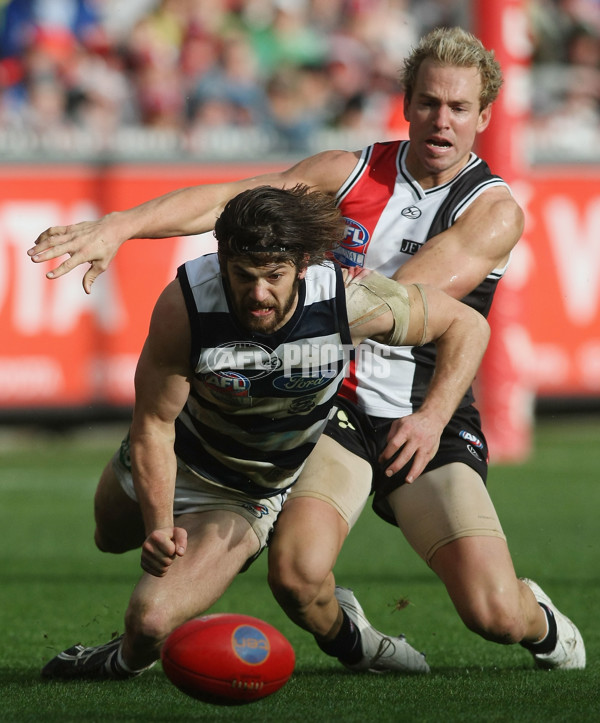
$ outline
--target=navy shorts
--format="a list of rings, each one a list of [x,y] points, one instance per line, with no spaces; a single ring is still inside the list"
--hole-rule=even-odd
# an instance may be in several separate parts
[[[369,416],[356,405],[345,398],[338,397],[336,401],[337,411],[327,424],[324,433],[346,449],[369,462],[373,470],[372,491],[374,495],[373,506],[375,512],[388,521],[395,525],[393,520],[379,508],[378,502],[404,483],[410,467],[410,463],[391,477],[385,476],[385,468],[389,465],[378,462],[379,456],[387,444],[387,436],[394,419]],[[481,428],[480,414],[474,406],[466,406],[457,410],[444,430],[441,437],[438,451],[426,467],[424,473],[452,463],[461,462],[470,467],[486,482],[488,467],[488,447]]]

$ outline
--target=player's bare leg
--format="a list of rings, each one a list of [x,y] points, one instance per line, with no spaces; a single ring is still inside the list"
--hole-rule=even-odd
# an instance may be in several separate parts
[[[509,550],[492,503],[481,479],[474,471],[460,463],[454,463],[422,475],[413,485],[399,487],[387,498],[401,528],[410,544],[430,565],[443,582],[462,620],[469,629],[488,640],[502,644],[520,643],[532,653],[538,667],[553,668],[585,668],[585,649],[580,633],[570,620],[563,615],[535,582],[517,579]]]
[[[140,547],[146,537],[143,521],[139,505],[125,493],[114,471],[112,460],[104,468],[97,487],[94,500],[94,513],[96,525],[95,536],[95,543],[102,552],[120,553]]]
[[[342,624],[343,615],[335,596],[335,581],[332,571],[340,551],[351,527],[358,518],[369,496],[371,485],[371,467],[365,460],[349,452],[329,437],[321,436],[280,513],[269,548],[269,583],[276,599],[291,619],[302,628],[311,632],[320,640],[329,640],[336,636]]]
[[[445,585],[459,615],[468,628],[488,640],[503,644],[513,644],[524,640],[533,642],[542,638],[546,632],[546,618],[530,589],[517,578],[506,542],[500,538],[471,536],[458,539],[443,546],[433,555],[430,565]]]
[[[335,597],[335,582],[332,570],[348,532],[348,525],[331,505],[321,500],[309,497],[298,497],[286,501],[278,518],[274,536],[269,548],[269,583],[275,597],[290,619],[302,628],[323,639],[330,639],[338,633],[342,622],[342,613]]]
[[[531,580],[521,580],[516,578],[507,545],[498,539],[486,537],[481,538],[471,537],[452,542],[438,550],[432,560],[432,566],[445,584],[456,608],[467,627],[489,640],[503,644],[519,643],[531,652],[538,668],[580,669],[585,667],[586,658],[583,640],[576,626],[557,609],[539,586]]]
[[[183,515],[176,520],[177,526],[184,527],[188,533],[188,542],[185,554],[175,560],[165,575],[161,578],[144,573],[132,595],[125,618],[126,628],[122,651],[124,663],[133,670],[146,666],[158,658],[162,644],[168,635],[178,626],[184,622],[203,613],[220,598],[249,558],[259,550],[259,543],[256,535],[246,520],[239,515],[228,511],[209,511],[193,514]]]
[[[321,649],[355,671],[427,672],[429,668],[422,654],[413,649],[403,638],[384,635],[372,627],[351,590],[336,587],[332,570],[350,527],[357,519],[369,495],[371,482],[371,467],[365,460],[349,452],[328,437],[321,437],[290,497],[285,503],[279,517],[269,551],[269,583],[276,598],[291,619],[314,636]]]
[[[135,677],[152,665],[159,657],[161,645],[172,630],[184,622],[202,613],[220,597],[249,558],[258,552],[259,540],[247,521],[239,515],[228,511],[212,511],[180,516],[176,524],[188,530],[188,544],[185,554],[175,559],[163,578],[144,573],[132,595],[126,617],[126,633],[104,645],[89,647],[76,645],[62,652],[44,666],[42,676],[48,678],[68,679],[79,678],[106,679],[123,679]]]

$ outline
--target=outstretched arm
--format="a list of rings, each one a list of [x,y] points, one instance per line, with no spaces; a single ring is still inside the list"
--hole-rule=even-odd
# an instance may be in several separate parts
[[[69,256],[59,266],[46,274],[49,279],[59,278],[81,264],[89,263],[90,267],[83,277],[83,289],[89,294],[96,278],[105,271],[123,243],[133,238],[162,238],[198,234],[213,229],[215,221],[229,199],[246,189],[262,185],[289,188],[301,183],[323,192],[335,194],[352,170],[360,154],[346,151],[326,151],[301,161],[285,171],[260,175],[228,183],[203,185],[180,189],[148,201],[138,206],[123,211],[110,213],[95,221],[84,221],[73,225],[51,227],[43,232],[27,252],[35,263],[45,262],[65,255]]]
[[[436,288],[413,285],[405,287],[372,271],[369,275],[351,281],[347,288],[348,312],[355,344],[368,337],[393,346],[405,345],[414,346],[434,341],[437,347],[436,368],[423,405],[413,414],[396,421],[381,457],[382,462],[393,459],[385,471],[390,477],[413,459],[406,481],[411,482],[420,475],[437,450],[441,433],[474,379],[487,345],[490,332],[488,323],[479,313]]]
[[[135,401],[131,433],[131,457],[134,486],[141,509],[147,537],[142,547],[141,565],[145,571],[156,576],[164,576],[175,557],[184,555],[188,537],[184,529],[175,527],[173,517],[173,503],[177,465],[174,450],[175,429],[174,423],[189,394],[188,368],[189,336],[189,323],[179,283],[175,280],[163,292],[154,309],[149,332],[137,366],[135,378]]]

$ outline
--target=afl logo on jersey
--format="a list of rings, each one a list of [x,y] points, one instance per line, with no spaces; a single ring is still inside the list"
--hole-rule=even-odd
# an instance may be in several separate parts
[[[223,372],[218,374],[210,373],[203,376],[203,381],[211,390],[215,394],[225,396],[244,397],[248,397],[251,384],[249,380],[239,373],[229,372]]]
[[[469,442],[475,447],[479,449],[483,449],[483,443],[478,437],[471,433],[464,430],[459,431],[459,436]]]
[[[258,379],[271,373],[282,365],[282,361],[278,357],[274,351],[265,345],[256,342],[246,341],[226,343],[202,352],[201,362],[197,371],[203,373],[203,365],[210,371],[219,376],[231,377],[231,372],[242,372],[246,379]]]
[[[256,518],[260,519],[264,516],[269,514],[269,510],[265,505],[258,503],[243,503],[242,506],[250,512]]]
[[[405,208],[401,210],[401,215],[409,219],[418,219],[421,215],[421,211],[418,207],[414,206],[410,206]]]
[[[349,267],[356,266],[364,266],[365,257],[370,238],[367,230],[363,225],[352,219],[345,217],[346,226],[344,237],[339,246],[333,250],[334,257],[342,264]]]

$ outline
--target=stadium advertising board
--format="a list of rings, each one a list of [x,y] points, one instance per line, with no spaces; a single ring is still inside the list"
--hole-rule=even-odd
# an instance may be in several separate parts
[[[95,218],[108,211],[125,208],[184,185],[228,180],[271,170],[273,166],[255,165],[206,166],[8,166],[0,170],[0,323],[0,411],[28,408],[88,406],[92,404],[127,405],[133,401],[133,374],[155,300],[182,261],[214,249],[212,234],[175,240],[134,241],[124,246],[108,272],[99,277],[90,296],[83,294],[80,269],[56,281],[46,280],[43,267],[33,264],[24,252],[44,228]],[[504,336],[505,352],[515,358],[533,393],[542,396],[600,396],[600,237],[593,231],[600,226],[600,170],[574,168],[529,175],[514,189],[528,216],[526,229],[503,285],[519,289],[519,324],[508,329]]]

